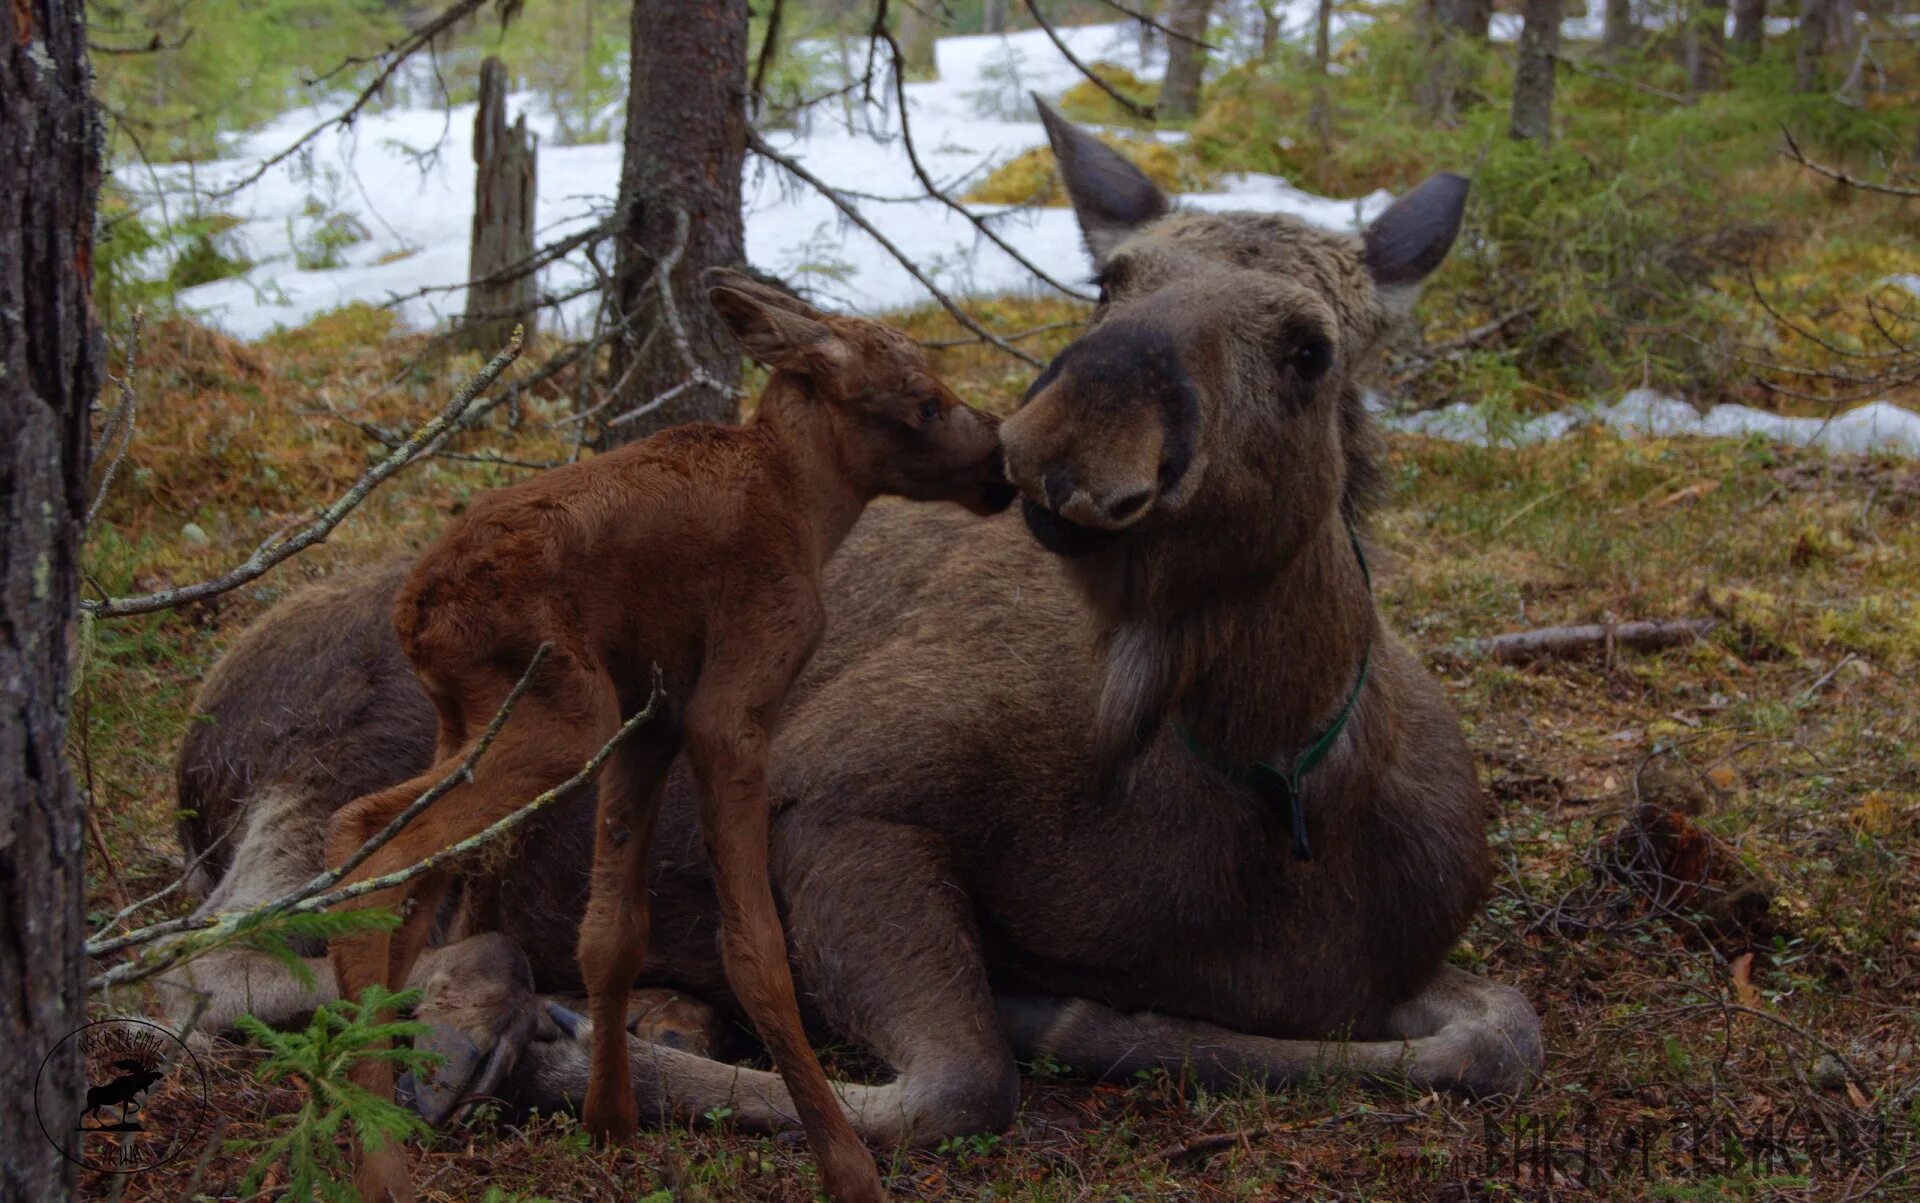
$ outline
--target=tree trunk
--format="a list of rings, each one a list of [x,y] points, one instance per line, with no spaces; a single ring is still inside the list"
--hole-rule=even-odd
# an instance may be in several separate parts
[[[75,1167],[42,1131],[41,1112],[63,1128],[79,1112],[86,1088],[76,1042],[62,1040],[86,1021],[82,953],[84,938],[84,808],[68,772],[69,633],[75,611],[80,527],[87,503],[89,412],[101,385],[101,345],[92,305],[94,217],[105,136],[90,90],[83,9],[79,0],[18,0],[0,7],[0,840],[0,1120],[0,1201],[42,1203],[71,1197]]]
[[[632,64],[615,265],[615,311],[629,322],[624,338],[615,338],[610,371],[614,395],[606,412],[612,417],[654,404],[643,417],[605,428],[602,445],[616,445],[686,421],[734,421],[741,354],[707,301],[702,275],[708,268],[743,264],[742,179],[747,128],[744,107],[748,29],[747,0],[635,0],[632,24]],[[656,268],[678,254],[669,271],[673,310],[667,311],[655,282]]]
[[[1168,38],[1168,61],[1158,108],[1160,115],[1175,119],[1193,118],[1198,111],[1202,80],[1206,66],[1206,50],[1194,40],[1205,38],[1214,0],[1172,0],[1166,25],[1181,36]]]
[[[1262,17],[1261,30],[1261,46],[1260,57],[1263,62],[1271,62],[1278,51],[1282,26],[1281,11],[1272,0],[1262,0],[1260,8]]]
[[[1005,33],[1008,29],[1009,0],[985,0],[982,7],[982,32],[989,34]]]
[[[1695,95],[1718,90],[1724,86],[1725,34],[1728,0],[1693,0],[1685,36],[1685,51],[1690,93]]]
[[[527,261],[535,250],[537,136],[528,134],[524,113],[510,129],[506,113],[508,73],[499,58],[490,56],[482,62],[474,141],[477,178],[470,248],[469,279],[480,281]],[[534,333],[538,273],[526,272],[515,279],[469,286],[462,337],[465,346],[490,355],[505,344],[515,324],[524,324],[529,339]]]
[[[1430,7],[1431,14],[1440,26],[1450,32],[1462,34],[1482,41],[1488,37],[1493,6],[1492,0],[1432,0]]]
[[[1823,63],[1831,20],[1835,6],[1834,0],[1802,0],[1796,47],[1796,90],[1804,93],[1815,91],[1820,87]]]
[[[1561,18],[1561,0],[1525,0],[1523,29],[1519,41],[1509,135],[1516,139],[1533,140],[1545,145],[1551,142],[1556,59]]]
[[[1637,40],[1639,29],[1636,21],[1632,0],[1604,0],[1602,46],[1603,53],[1609,58],[1615,58]]]
[[[938,32],[937,22],[926,7],[937,0],[900,0],[896,7],[899,14],[897,36],[910,78],[925,79],[937,78],[937,65],[935,55],[935,42]]]
[[[1757,58],[1762,48],[1765,30],[1766,0],[1733,0],[1734,25],[1732,38],[1734,53],[1743,59],[1750,60]]]

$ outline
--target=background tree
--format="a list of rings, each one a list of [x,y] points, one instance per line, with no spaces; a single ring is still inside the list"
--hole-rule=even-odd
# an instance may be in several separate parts
[[[1206,65],[1206,49],[1199,41],[1205,38],[1214,0],[1175,0],[1169,7],[1167,26],[1179,36],[1167,38],[1168,59],[1158,110],[1161,115],[1174,119],[1188,119],[1197,114],[1202,81]]]
[[[104,135],[93,99],[83,9],[79,0],[18,0],[0,8],[0,522],[0,909],[0,1127],[0,1199],[45,1202],[70,1197],[74,1167],[43,1135],[33,1101],[43,1058],[85,1020],[83,986],[84,813],[65,758],[69,707],[69,633],[76,607],[79,538],[86,509],[90,410],[101,381],[100,342],[92,305],[93,238]],[[85,1085],[73,1043],[49,1062],[39,1102],[60,1115],[77,1115]]]
[[[935,15],[925,6],[933,0],[899,0],[893,6],[897,12],[897,35],[910,78],[924,79],[933,77],[937,70],[934,51],[934,44],[941,31]]]
[[[1518,47],[1509,132],[1513,138],[1537,141],[1543,144],[1551,141],[1556,62],[1563,0],[1525,0],[1523,28]]]
[[[632,17],[632,64],[616,242],[614,316],[628,324],[613,344],[610,371],[613,413],[647,412],[605,429],[603,444],[619,444],[689,420],[731,421],[736,418],[739,352],[706,301],[701,275],[712,266],[739,266],[744,260],[742,181],[747,128],[745,104],[749,12],[746,0],[635,0]],[[671,306],[656,282],[665,267]]]
[[[1696,95],[1724,87],[1725,30],[1728,7],[1727,0],[1693,0],[1688,16],[1685,40],[1685,55],[1690,92]]]
[[[1733,7],[1734,24],[1732,38],[1734,52],[1744,59],[1757,58],[1762,47],[1766,12],[1766,0],[1734,0]]]
[[[1633,0],[1604,0],[1602,41],[1601,46],[1606,57],[1615,58],[1635,41],[1638,33],[1638,27],[1635,17]]]

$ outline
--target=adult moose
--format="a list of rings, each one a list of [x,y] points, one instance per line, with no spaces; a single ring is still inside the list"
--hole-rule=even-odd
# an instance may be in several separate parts
[[[1045,113],[1062,172],[1104,288],[1090,331],[1052,365],[1002,432],[1024,513],[983,521],[922,506],[870,510],[827,571],[829,634],[788,702],[772,758],[774,882],[785,904],[801,996],[825,1025],[893,1066],[891,1083],[837,1088],[857,1129],[872,1142],[925,1141],[1006,1126],[1018,1101],[1017,1059],[1043,1055],[1100,1074],[1167,1066],[1209,1085],[1343,1071],[1477,1093],[1520,1091],[1541,1062],[1538,1020],[1520,994],[1442,963],[1480,901],[1489,876],[1478,787],[1458,724],[1433,680],[1378,620],[1352,536],[1378,478],[1378,442],[1360,399],[1360,378],[1420,279],[1440,262],[1457,231],[1466,186],[1443,175],[1404,196],[1359,237],[1316,230],[1284,216],[1176,212],[1147,179],[1097,140]],[[271,890],[293,852],[279,837],[356,796],[332,781],[403,781],[431,759],[431,725],[385,621],[404,566],[332,582],[264,619],[210,677],[180,763],[190,851],[232,828],[239,846],[215,900],[228,907]],[[444,1024],[454,1067],[494,1093],[546,1107],[581,1098],[589,1075],[584,1025],[557,1039],[530,989],[576,990],[571,933],[587,871],[591,804],[579,800],[525,840],[493,933],[458,943],[473,924],[456,917],[433,963],[428,997],[459,996]],[[710,889],[685,778],[676,777],[663,812],[652,874],[656,939],[643,979],[723,998]],[[642,1113],[692,1115],[724,1104],[747,1126],[788,1126],[793,1111],[776,1077],[635,1041],[629,1051]],[[217,1018],[245,1003],[293,1015],[315,1001],[258,959],[206,963],[198,976]],[[1241,783],[1258,762],[1285,767],[1332,731],[1294,809]],[[298,744],[320,738],[325,764]]]

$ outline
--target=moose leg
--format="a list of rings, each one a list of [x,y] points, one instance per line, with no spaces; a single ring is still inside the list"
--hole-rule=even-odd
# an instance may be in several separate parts
[[[687,750],[700,790],[700,826],[710,852],[721,917],[723,963],[728,981],[787,1083],[820,1168],[825,1192],[838,1203],[878,1203],[885,1198],[873,1160],[843,1114],[803,1031],[787,955],[787,941],[771,894],[768,834],[770,807],[766,778],[769,735],[756,716],[776,713],[788,679],[775,655],[758,659],[752,676],[734,677],[710,665],[688,710]]]
[[[595,1028],[593,1068],[581,1116],[590,1134],[603,1142],[627,1141],[637,1132],[638,1114],[624,1037],[625,1018],[632,986],[645,960],[649,920],[647,869],[651,839],[677,743],[671,736],[648,731],[615,753],[602,777],[599,792],[590,896],[578,935],[577,954]]]
[[[935,833],[891,823],[862,820],[811,824],[797,813],[782,826],[776,863],[802,977],[830,1026],[888,1062],[898,1072],[894,1083],[847,1094],[861,1132],[870,1143],[932,1146],[950,1137],[1002,1130],[1012,1122],[1019,1103],[1018,1068],[998,1025],[970,900],[958,883]]]
[[[1394,1010],[1387,1023],[1392,1039],[1358,1041],[1277,1039],[1247,1034],[1196,1021],[1146,1014],[1126,1015],[1085,999],[1006,997],[997,1000],[1001,1023],[1017,1054],[1025,1060],[1046,1056],[1100,1078],[1123,1079],[1143,1069],[1165,1069],[1215,1091],[1248,1081],[1279,1087],[1319,1076],[1357,1075],[1373,1081],[1403,1081],[1423,1090],[1447,1090],[1476,1097],[1522,1094],[1543,1063],[1539,1020],[1519,991],[1445,966],[1423,992]]]

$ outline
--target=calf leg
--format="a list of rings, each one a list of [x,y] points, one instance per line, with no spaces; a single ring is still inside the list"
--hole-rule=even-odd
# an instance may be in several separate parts
[[[885,1199],[872,1158],[844,1117],[802,1029],[782,925],[772,897],[768,861],[767,731],[752,715],[775,712],[786,681],[768,682],[757,693],[710,671],[689,709],[687,747],[701,793],[700,824],[711,857],[721,916],[723,963],[729,984],[772,1056],[793,1097],[830,1197],[841,1203],[866,1203]]]
[[[1277,1088],[1319,1076],[1357,1075],[1375,1081],[1408,1083],[1422,1090],[1444,1089],[1473,1096],[1521,1095],[1542,1064],[1539,1020],[1519,991],[1445,966],[1424,991],[1395,1010],[1389,1020],[1391,1039],[1358,1041],[1278,1039],[1251,1035],[1196,1021],[1148,1014],[1126,1015],[1085,999],[1008,997],[997,1000],[1002,1026],[1021,1059],[1051,1058],[1099,1078],[1124,1079],[1143,1069],[1163,1069],[1218,1091],[1246,1081]]]
[[[676,746],[670,735],[643,732],[636,741],[617,751],[607,767],[599,791],[590,897],[579,930],[577,952],[595,1031],[593,1066],[582,1115],[589,1133],[600,1141],[625,1141],[637,1133],[638,1113],[623,1030],[632,986],[644,963],[649,924],[647,870],[651,838]]]

